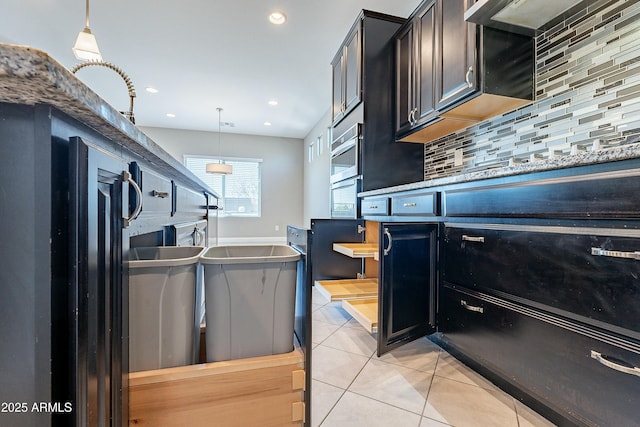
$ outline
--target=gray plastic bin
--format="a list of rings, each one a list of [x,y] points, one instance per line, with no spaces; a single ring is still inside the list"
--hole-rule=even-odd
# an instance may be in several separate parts
[[[199,277],[198,270],[198,261],[205,249],[204,247],[186,247],[163,246],[157,247],[132,248],[130,252],[129,273],[129,368],[131,372],[194,364],[197,360],[199,321],[196,317],[196,284]]]
[[[290,247],[282,245],[266,245],[264,246],[230,246],[212,247],[203,254],[200,260],[204,267],[206,319],[206,359],[210,362],[285,353],[293,350],[295,306],[296,270],[300,255]]]

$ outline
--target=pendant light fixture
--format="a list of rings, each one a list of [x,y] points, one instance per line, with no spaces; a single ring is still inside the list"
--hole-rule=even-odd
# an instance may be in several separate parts
[[[219,163],[208,163],[206,166],[206,171],[207,173],[227,175],[232,173],[232,165],[222,163],[221,152],[221,113],[223,109],[219,107],[215,109],[218,111],[218,153]]]
[[[79,34],[73,47],[73,51],[76,59],[84,61],[102,61],[102,57],[99,50],[95,36],[91,33],[89,22],[89,0],[86,0],[86,23],[84,29]]]

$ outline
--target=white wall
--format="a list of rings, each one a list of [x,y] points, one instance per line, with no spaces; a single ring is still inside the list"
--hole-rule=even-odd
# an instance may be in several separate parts
[[[327,145],[327,129],[330,125],[330,111],[329,109],[304,139],[304,147],[303,160],[305,165],[304,170],[304,221],[305,227],[309,227],[311,218],[330,218],[330,186],[329,182],[330,168],[330,150]],[[318,156],[317,148],[314,144],[314,153],[312,162],[308,162],[308,150],[311,143],[317,144],[317,138],[321,136],[323,147],[321,155]]]
[[[262,214],[260,218],[219,218],[219,236],[223,242],[254,239],[259,242],[277,238],[285,242],[287,225],[304,226],[303,217],[304,145],[302,140],[298,139],[222,133],[220,148],[218,150],[218,133],[164,128],[141,127],[142,131],[169,153],[183,163],[183,155],[206,155],[243,158],[262,158]]]

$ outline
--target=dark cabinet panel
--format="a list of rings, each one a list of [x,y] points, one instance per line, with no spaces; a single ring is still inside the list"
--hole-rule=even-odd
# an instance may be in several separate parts
[[[379,215],[386,216],[384,215],[389,215],[389,198],[385,196],[386,197],[372,197],[363,199],[361,203],[361,210],[362,216]]]
[[[358,172],[362,177],[362,191],[366,191],[423,180],[424,162],[424,151],[422,146],[409,144],[396,144],[395,139],[395,97],[394,86],[395,56],[394,35],[405,21],[401,18],[364,10],[358,17],[332,64],[334,76],[333,88],[334,92],[333,110],[335,116],[338,103],[335,98],[338,88],[336,65],[339,57],[344,57],[351,68],[354,58],[353,50],[357,48],[357,70],[346,69],[347,74],[341,74],[341,79],[346,79],[346,90],[345,95],[346,103],[345,112],[335,118],[333,124],[333,135],[340,135],[356,124],[362,124],[362,137],[360,141],[360,154]]]
[[[445,192],[444,215],[451,217],[467,216],[474,217],[555,217],[584,219],[635,218],[640,217],[640,200],[637,196],[640,192],[640,169],[635,168],[630,170],[594,173],[572,176],[542,179],[484,186],[473,189],[460,189]]]
[[[128,203],[124,202],[127,193],[123,190],[123,173],[128,173],[128,164],[95,149],[79,138],[72,138],[70,142],[70,188],[71,254],[70,259],[71,283],[69,299],[73,344],[77,350],[69,361],[72,365],[71,372],[75,379],[73,421],[69,419],[68,425],[87,426],[128,426],[127,376],[128,372],[128,276],[123,273],[123,257],[127,255],[128,239],[123,238],[124,218],[128,217]]]
[[[311,236],[312,248],[308,250],[310,264],[312,269],[311,276],[312,283],[318,280],[350,278],[354,279],[363,272],[362,259],[351,259],[333,250],[333,243],[362,243],[364,236],[359,232],[364,226],[364,220],[346,219],[311,219]]]
[[[396,132],[407,132],[412,128],[434,117],[435,111],[435,71],[436,15],[436,2],[434,1],[422,9],[412,22],[403,29],[396,38],[396,79],[397,113]]]
[[[543,227],[512,225],[468,225],[446,226],[443,242],[444,264],[442,275],[445,281],[471,288],[483,289],[505,298],[522,300],[527,303],[587,323],[640,339],[640,265],[635,258],[640,248],[640,233],[632,230],[600,229],[565,227]]]
[[[473,4],[475,0],[438,0],[439,15],[441,32],[438,40],[439,46],[438,50],[439,54],[437,68],[438,77],[437,84],[437,108],[441,110],[457,100],[463,98],[477,89],[477,84],[475,80],[477,76],[476,49],[476,25],[464,22],[464,13],[469,6]]]
[[[417,98],[416,103],[417,111],[413,118],[415,126],[422,123],[432,116],[436,108],[435,102],[436,100],[434,91],[437,71],[434,66],[435,60],[437,33],[437,21],[435,2],[433,6],[428,8],[423,12],[418,15],[417,25],[416,29],[420,41],[416,45],[416,57],[415,66],[417,70],[416,74],[417,78],[416,93]]]
[[[337,54],[332,62],[333,84],[332,115],[332,122],[335,124],[351,112],[351,111],[361,100],[361,65],[362,61],[361,46],[361,27],[358,25],[351,30]]]
[[[397,116],[396,139],[405,142],[429,142],[474,124],[530,103],[533,97],[533,65],[534,51],[533,40],[529,37],[468,23],[464,19],[464,13],[475,0],[432,0],[421,3],[397,35],[398,51],[396,68],[398,72],[397,85]],[[407,83],[407,73],[415,79]]]
[[[135,180],[139,185],[143,195],[142,200],[141,215],[145,216],[149,215],[154,216],[171,216],[173,205],[173,185],[171,180],[159,175],[139,166],[135,161],[130,166],[130,171]],[[135,207],[138,202],[136,192],[131,192],[129,202],[131,207]]]
[[[414,36],[414,25],[408,25],[396,37],[396,132],[407,132],[411,127],[413,122],[411,116],[414,112],[415,72]]]
[[[379,240],[381,244],[379,266],[378,325],[378,356],[409,342],[435,331],[435,315],[437,224],[425,224],[381,223],[380,228]]]
[[[445,345],[453,345],[501,377],[506,378],[520,389],[555,412],[558,424],[601,425],[635,425],[640,417],[640,347],[637,342],[620,340],[615,337],[589,330],[517,304],[511,304],[484,294],[447,285],[442,290],[441,306],[443,315],[439,319]]]
[[[415,191],[403,194],[395,195],[391,198],[391,214],[395,216],[434,216],[438,214],[440,209],[440,198],[438,192],[430,191]]]

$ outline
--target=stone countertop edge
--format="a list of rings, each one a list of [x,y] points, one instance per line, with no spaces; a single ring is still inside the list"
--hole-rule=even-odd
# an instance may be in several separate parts
[[[208,193],[220,197],[181,163],[165,151],[119,112],[100,97],[68,70],[45,52],[31,47],[0,43],[0,102],[31,105],[48,104],[90,127],[156,167],[162,172],[200,187]]]
[[[504,177],[536,172],[561,169],[592,164],[603,163],[636,158],[640,158],[640,142],[627,145],[563,156],[531,162],[470,172],[463,172],[450,176],[367,191],[358,193],[358,197],[366,197],[420,189],[424,189],[460,183],[475,181],[492,178]]]

